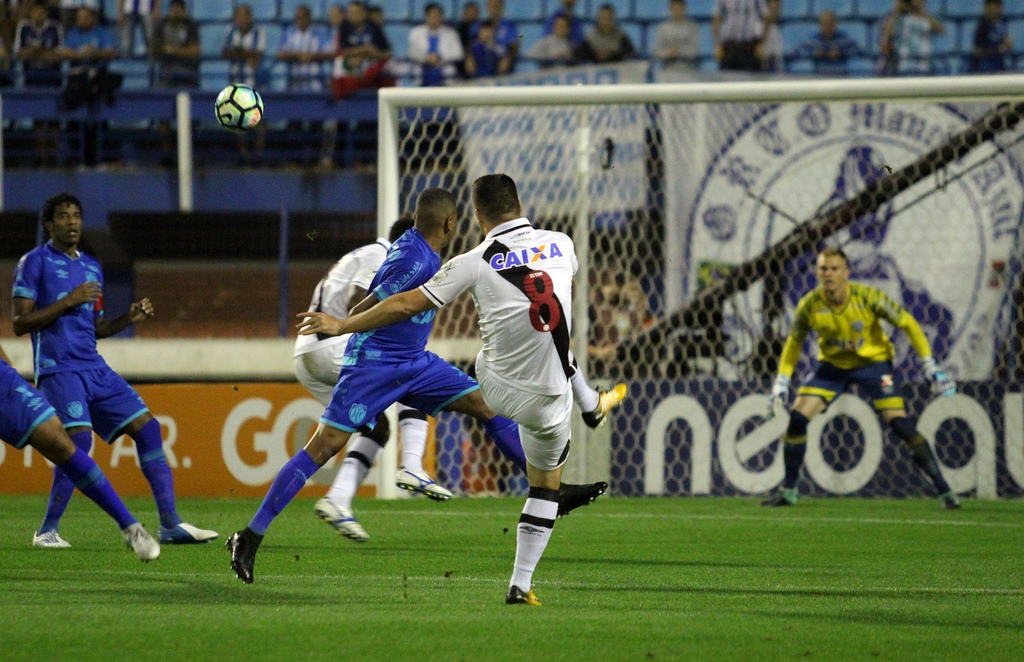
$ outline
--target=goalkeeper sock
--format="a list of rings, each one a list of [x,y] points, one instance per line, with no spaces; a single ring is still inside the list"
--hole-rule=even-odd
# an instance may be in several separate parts
[[[351,510],[353,497],[381,452],[384,448],[373,440],[361,434],[355,434],[347,445],[347,452],[340,468],[326,496],[331,501],[337,505]]]
[[[53,481],[46,512],[38,532],[58,531],[60,519],[64,513],[75,488],[74,478],[66,474],[60,466],[55,466],[53,472]],[[93,442],[93,430],[87,428],[71,435],[70,436],[76,447],[87,454]]]
[[[783,447],[783,456],[785,471],[785,476],[783,482],[783,489],[788,489],[795,490],[806,451],[806,437],[804,443],[795,443],[785,440]]]
[[[401,466],[411,471],[423,473],[423,456],[425,452],[428,432],[428,426],[425,414],[415,409],[406,409],[399,412],[398,417],[400,429],[402,451],[401,456]]]
[[[948,483],[944,480],[934,455],[928,443],[922,436],[918,435],[918,440],[908,442],[908,446],[912,453],[913,461],[928,477],[932,482],[939,495],[943,495],[951,491]]]
[[[528,592],[532,586],[532,575],[549,541],[557,513],[559,493],[555,490],[537,487],[530,487],[527,500],[522,511],[517,529],[517,545],[513,573],[509,584]]]
[[[254,533],[263,536],[273,519],[284,509],[303,487],[308,479],[320,468],[306,450],[302,449],[284,465],[275,478],[263,501],[247,527]]]
[[[484,423],[485,432],[504,455],[521,469],[526,472],[526,461],[518,431],[518,424],[511,420],[500,416],[496,416]]]

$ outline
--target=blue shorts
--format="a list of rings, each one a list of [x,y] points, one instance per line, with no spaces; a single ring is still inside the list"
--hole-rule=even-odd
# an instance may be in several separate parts
[[[872,363],[863,367],[851,369],[842,369],[825,362],[819,363],[810,380],[798,389],[798,395],[812,395],[820,397],[828,404],[854,384],[860,388],[862,394],[871,401],[876,411],[905,409],[904,401],[899,392],[893,373],[893,366],[890,361]]]
[[[434,416],[454,401],[480,388],[476,381],[432,352],[425,352],[423,356],[411,362],[395,363],[367,362],[343,367],[330,402],[319,422],[349,432],[354,432],[365,426],[372,429],[379,415],[396,401]]]
[[[4,361],[0,361],[0,414],[0,439],[19,449],[26,447],[30,437],[37,427],[55,414],[55,410],[37,390],[29,383],[11,366]]]
[[[54,406],[66,429],[77,427],[90,427],[108,443],[112,443],[131,422],[149,410],[136,391],[119,375],[108,367],[44,375],[38,379],[38,388]]]

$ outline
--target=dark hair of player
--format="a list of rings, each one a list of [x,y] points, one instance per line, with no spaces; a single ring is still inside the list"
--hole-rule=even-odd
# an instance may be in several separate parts
[[[419,194],[416,204],[416,226],[425,236],[429,236],[442,227],[447,217],[456,211],[456,201],[450,192],[441,188],[432,188],[425,190]]]
[[[472,201],[475,208],[484,219],[492,223],[498,223],[515,218],[520,212],[520,203],[515,182],[509,175],[499,173],[482,176],[475,180],[472,187]]]
[[[66,204],[78,206],[79,210],[84,212],[84,209],[79,199],[70,193],[63,192],[52,196],[44,202],[40,215],[40,223],[43,224],[53,221],[55,212],[58,206]]]
[[[393,243],[415,224],[414,219],[410,216],[403,216],[393,223],[389,232],[389,241]]]

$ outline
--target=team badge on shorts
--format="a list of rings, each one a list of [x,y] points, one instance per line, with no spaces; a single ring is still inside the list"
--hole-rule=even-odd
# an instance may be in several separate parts
[[[354,425],[360,425],[365,421],[367,413],[366,406],[361,404],[353,404],[349,410],[349,418]]]
[[[70,417],[77,419],[81,417],[84,412],[84,408],[83,404],[79,401],[71,401],[67,406],[67,412]]]

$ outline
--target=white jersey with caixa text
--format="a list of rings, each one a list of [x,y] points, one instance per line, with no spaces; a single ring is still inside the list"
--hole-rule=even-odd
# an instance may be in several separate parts
[[[478,247],[450,260],[420,290],[438,307],[445,306],[467,290],[471,293],[479,316],[483,347],[480,357],[488,371],[510,382],[510,386],[532,393],[555,395],[566,391],[569,373],[569,342],[571,335],[571,311],[572,279],[578,267],[573,241],[563,233],[534,228],[525,217],[496,226]]]
[[[308,311],[324,312],[338,319],[346,319],[348,315],[348,302],[356,288],[367,290],[373,278],[383,261],[391,244],[386,238],[378,238],[376,242],[358,248],[344,255],[328,272],[314,289]],[[339,345],[338,351],[343,352],[350,335],[339,336],[297,335],[293,356],[298,356],[328,346]]]

